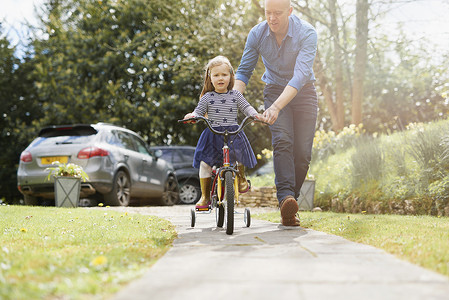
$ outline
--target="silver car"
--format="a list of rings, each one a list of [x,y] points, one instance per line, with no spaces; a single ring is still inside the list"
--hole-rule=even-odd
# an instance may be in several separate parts
[[[179,189],[172,165],[160,157],[162,153],[159,151],[151,152],[142,139],[133,131],[113,125],[102,123],[92,125],[84,125],[52,126],[44,128],[40,131],[38,136],[21,154],[18,171],[18,189],[24,196],[25,205],[54,205],[54,181],[47,179],[48,173],[45,169],[51,166],[52,162],[56,161],[80,165],[89,176],[89,181],[81,183],[81,190],[80,197],[85,203],[79,203],[83,206],[94,205],[101,202],[106,205],[117,206],[127,206],[131,204],[141,204],[146,200],[155,200],[162,205],[173,205],[179,201]]]

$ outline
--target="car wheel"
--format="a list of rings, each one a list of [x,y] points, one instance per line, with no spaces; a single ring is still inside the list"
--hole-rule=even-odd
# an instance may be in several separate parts
[[[34,206],[38,205],[38,201],[37,197],[35,197],[28,195],[24,195],[24,204],[27,205]]]
[[[114,178],[113,187],[110,193],[104,195],[105,205],[116,206],[128,206],[130,202],[130,195],[131,185],[130,180],[127,174],[123,171],[118,171]]]
[[[199,200],[201,196],[201,190],[198,182],[197,182],[193,180],[186,180],[188,181],[181,182],[180,185],[179,190],[179,194],[180,202],[186,204],[193,204],[199,201]]]
[[[165,184],[165,186],[163,194],[160,201],[160,204],[166,206],[171,206],[178,203],[179,201],[179,187],[177,182],[174,176],[169,176]]]

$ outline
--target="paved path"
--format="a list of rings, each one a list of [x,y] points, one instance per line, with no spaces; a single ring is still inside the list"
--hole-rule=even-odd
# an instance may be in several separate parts
[[[123,211],[144,213],[160,216],[169,220],[177,227],[178,235],[173,247],[143,277],[132,282],[112,298],[113,300],[166,299],[224,299],[228,300],[241,299],[291,299],[324,300],[355,299],[410,300],[449,299],[449,278],[400,260],[376,248],[351,242],[339,237],[303,228],[286,229],[279,225],[263,221],[253,220],[250,228],[244,227],[243,215],[236,215],[234,235],[228,236],[223,229],[215,228],[215,214],[198,214],[195,228],[190,227],[189,211],[192,206],[174,206],[176,207],[116,208]]]

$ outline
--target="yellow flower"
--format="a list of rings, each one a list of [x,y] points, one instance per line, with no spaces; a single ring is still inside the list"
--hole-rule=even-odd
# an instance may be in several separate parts
[[[257,159],[260,159],[258,160],[262,159],[262,158],[261,154],[257,154]]]
[[[95,257],[91,262],[91,265],[94,266],[102,266],[107,264],[107,258],[104,256],[99,256]]]
[[[98,206],[103,207],[105,205],[103,203],[99,203]]]
[[[25,228],[21,228],[20,231],[23,232],[27,232],[27,229]]]

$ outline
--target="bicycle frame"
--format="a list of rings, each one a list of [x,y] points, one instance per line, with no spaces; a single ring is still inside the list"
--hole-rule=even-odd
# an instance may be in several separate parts
[[[228,145],[229,137],[235,135],[236,135],[240,132],[247,126],[253,122],[257,122],[266,123],[259,120],[254,117],[248,116],[242,121],[238,128],[234,131],[230,131],[226,130],[222,132],[215,130],[212,126],[210,122],[207,118],[199,116],[191,119],[181,120],[185,122],[190,121],[204,121],[209,129],[215,134],[222,135],[224,138],[224,144],[222,149],[223,157],[223,162],[214,175],[216,175],[212,185],[211,194],[211,198],[215,190],[215,186],[217,185],[217,191],[219,203],[217,204],[221,204],[223,197],[223,190],[222,181],[224,178],[226,172],[231,172],[234,179],[235,204],[239,204],[238,180],[237,176],[239,172],[238,169],[231,166],[230,159],[230,150]],[[220,180],[216,181],[218,177]]]
[[[238,178],[239,170],[231,165],[230,156],[230,149],[228,145],[229,137],[233,135],[236,135],[248,125],[255,121],[267,124],[267,123],[250,116],[246,117],[235,131],[229,131],[226,129],[222,132],[215,130],[207,118],[199,116],[200,117],[196,117],[177,121],[185,123],[190,122],[204,121],[209,129],[215,134],[224,136],[224,142],[222,150],[223,156],[222,166],[217,167],[213,166],[212,172],[213,180],[210,197],[211,201],[211,207],[204,209],[197,209],[200,211],[205,211],[209,212],[212,208],[217,208],[218,215],[217,220],[217,226],[222,228],[224,216],[223,200],[227,199],[228,223],[226,230],[227,234],[232,234],[234,223],[233,213],[234,215],[234,205],[239,203],[239,197]],[[194,213],[193,211],[192,223],[194,225]],[[248,218],[249,220],[249,210],[247,210]],[[228,189],[229,194],[225,194]],[[232,186],[230,184],[232,178]],[[231,173],[231,178],[228,174]]]

